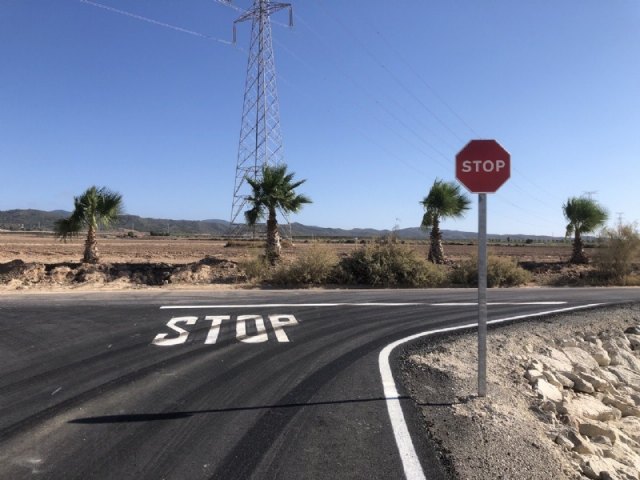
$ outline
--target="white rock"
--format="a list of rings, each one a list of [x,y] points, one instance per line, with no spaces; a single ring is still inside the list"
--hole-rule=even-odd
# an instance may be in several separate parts
[[[563,390],[564,386],[556,377],[551,371],[544,371],[543,374],[546,380],[561,391]]]
[[[620,442],[614,444],[611,449],[602,452],[604,456],[615,460],[620,463],[629,467],[637,472],[640,472],[640,456],[624,443]]]
[[[543,400],[549,400],[553,402],[558,403],[562,402],[563,398],[561,391],[553,385],[543,378],[537,380],[535,384],[535,390],[538,394]]]
[[[567,371],[571,372],[573,369],[573,365],[570,359],[560,350],[551,347],[546,349],[545,354],[535,354],[535,358],[543,364],[547,368],[555,372],[562,372]]]
[[[608,353],[605,349],[600,346],[596,344],[587,343],[581,347],[592,356],[599,366],[607,366],[610,364],[611,360]]]
[[[618,422],[616,422],[616,426],[620,432],[622,432],[625,436],[639,444],[640,444],[640,419],[636,417],[624,417]],[[620,439],[624,440],[623,435]]]
[[[631,416],[640,417],[640,408],[636,407],[631,398],[626,398],[622,396],[610,394],[606,395],[602,398],[602,402],[606,405],[614,407],[621,411],[623,417]]]
[[[529,382],[531,384],[535,384],[538,380],[543,379],[544,379],[544,376],[542,372],[536,369],[530,369],[525,372],[525,377]]]
[[[561,446],[564,450],[568,450],[569,451],[573,450],[575,445],[564,435],[562,434],[558,434],[555,439],[555,443]]]
[[[637,391],[640,391],[640,375],[632,371],[625,367],[621,366],[610,366],[608,370],[619,378],[620,382],[625,384]]]
[[[618,437],[615,430],[615,429],[602,422],[584,419],[585,420],[578,420],[578,430],[580,434],[592,438],[603,436],[608,438],[614,445]]]
[[[587,439],[574,430],[568,430],[566,434],[566,438],[574,445],[572,450],[582,455],[593,455],[595,452],[588,439]]]
[[[589,393],[595,393],[595,388],[590,383],[576,374],[571,372],[563,372],[563,375],[574,383],[573,388],[576,392]]]
[[[610,385],[616,388],[620,385],[620,379],[615,375],[605,368],[600,368],[592,372],[592,373],[607,381]]]
[[[600,339],[595,335],[588,335],[586,336],[585,337],[585,341],[592,344],[597,345],[595,346],[601,347],[602,345],[602,340]]]
[[[572,381],[567,377],[563,374],[558,372],[555,372],[555,378],[566,388],[573,388],[574,384],[574,382]]]
[[[637,479],[637,475],[628,467],[613,459],[605,458],[601,458],[594,455],[586,456],[581,466],[582,472],[588,478],[595,480],[600,480],[609,479],[618,480]]]
[[[580,395],[573,398],[565,398],[560,406],[558,406],[558,412],[564,414],[577,418],[596,420],[606,422],[606,421],[619,420],[622,416],[620,411],[614,407],[607,406],[597,399],[588,395]]]
[[[621,361],[620,361],[619,365],[624,366],[636,372],[640,371],[640,360],[632,353],[628,351],[624,350],[619,350],[619,357],[621,357]]]
[[[626,337],[628,340],[633,350],[637,350],[640,349],[640,335],[638,334],[627,334]]]
[[[607,381],[596,376],[585,372],[579,372],[578,375],[582,379],[592,385],[595,391],[602,392],[606,392],[611,389],[611,385]]]
[[[591,354],[581,348],[577,347],[563,347],[562,351],[569,359],[573,365],[579,365],[591,369],[597,368],[599,365],[597,361],[593,357]]]

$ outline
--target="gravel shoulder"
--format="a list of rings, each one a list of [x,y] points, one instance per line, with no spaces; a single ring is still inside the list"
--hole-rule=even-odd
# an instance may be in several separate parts
[[[625,330],[640,323],[640,303],[553,316],[538,320],[490,328],[488,338],[488,397],[477,398],[477,339],[475,331],[429,338],[407,347],[401,357],[402,380],[406,391],[418,405],[427,435],[438,446],[440,455],[452,478],[463,480],[497,478],[527,480],[585,478],[584,462],[598,458],[581,456],[569,447],[558,445],[558,430],[573,428],[560,424],[569,417],[540,409],[544,400],[526,376],[531,357],[577,339],[583,343],[585,338],[623,335]],[[635,476],[600,476],[594,478],[637,478],[640,473],[635,468]],[[586,395],[566,390],[563,395],[574,399]],[[604,444],[601,449],[594,447],[599,452],[606,451]]]

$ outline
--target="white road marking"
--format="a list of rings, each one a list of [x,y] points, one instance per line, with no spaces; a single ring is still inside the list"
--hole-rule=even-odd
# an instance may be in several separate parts
[[[176,317],[171,319],[167,324],[168,327],[178,333],[178,336],[173,338],[167,338],[170,334],[162,333],[157,335],[152,342],[152,344],[160,346],[169,346],[178,345],[186,342],[189,332],[176,325],[179,323],[184,323],[187,325],[194,325],[199,317],[191,316],[186,317]]]
[[[293,303],[289,304],[253,304],[207,305],[180,305],[162,306],[159,308],[168,310],[173,309],[217,309],[250,308],[274,308],[297,307],[336,307],[349,306],[356,307],[363,306],[367,307],[372,306],[388,307],[411,306],[430,305],[425,303],[314,303],[296,304]]]
[[[205,344],[215,344],[218,338],[221,324],[223,320],[230,320],[230,315],[224,315],[220,316],[206,316],[205,320],[211,320],[211,327],[207,335],[205,342]]]
[[[239,315],[236,319],[235,329],[236,333],[236,338],[239,342],[254,344],[267,342],[269,338],[264,319],[262,315]],[[179,336],[169,337],[169,333],[160,333],[153,339],[152,344],[159,346],[170,346],[181,345],[187,342],[190,332],[182,328],[178,324],[194,326],[200,317],[194,316],[171,318],[165,325]],[[278,343],[289,343],[290,340],[284,328],[300,324],[293,314],[272,314],[267,317]],[[223,322],[232,320],[232,315],[206,315],[203,320],[211,322],[204,344],[208,345],[217,343]],[[256,333],[247,334],[247,322],[254,322]]]
[[[472,306],[477,305],[477,302],[459,302],[441,303],[407,302],[402,303],[392,302],[366,302],[364,303],[291,303],[285,304],[281,303],[267,304],[237,304],[215,305],[175,305],[161,306],[160,310],[200,309],[227,309],[250,308],[274,308],[297,307],[394,307],[417,306]],[[549,301],[545,302],[489,302],[488,305],[500,306],[509,305],[517,306],[556,305],[563,305],[569,303],[565,301]]]
[[[418,333],[393,342],[382,349],[379,355],[379,368],[388,411],[397,447],[400,455],[407,480],[426,480],[425,475],[417,455],[409,433],[400,402],[396,384],[391,369],[389,358],[392,351],[400,345],[419,338],[436,334],[466,329],[477,326],[477,322],[464,325],[434,330]],[[596,307],[605,304],[597,303],[585,305],[558,309],[509,317],[488,321],[487,324],[495,324],[552,314]]]
[[[246,343],[262,343],[268,341],[268,335],[265,328],[264,319],[259,315],[241,315],[237,317],[236,332],[236,338],[240,341]],[[252,335],[247,334],[246,322],[247,320],[255,322],[256,330],[256,334]]]
[[[510,305],[517,306],[556,305],[564,305],[569,302],[563,301],[548,301],[546,302],[488,302],[487,305],[492,306],[501,306]],[[475,306],[479,304],[476,302],[452,302],[450,303],[433,303],[429,306]]]
[[[269,315],[269,319],[275,334],[278,342],[284,343],[288,343],[289,339],[287,335],[284,330],[284,328],[293,325],[297,325],[298,322],[294,315]]]

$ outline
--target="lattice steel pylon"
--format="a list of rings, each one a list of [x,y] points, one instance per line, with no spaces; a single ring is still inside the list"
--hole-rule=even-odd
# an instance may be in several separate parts
[[[235,20],[233,34],[235,43],[236,37],[236,27],[238,23],[251,20],[252,24],[250,46],[248,58],[241,125],[231,216],[231,230],[238,227],[238,217],[242,215],[247,202],[249,187],[246,178],[259,179],[264,165],[279,165],[283,160],[283,149],[279,113],[279,105],[276,82],[276,74],[271,29],[270,14],[283,9],[289,9],[289,22],[291,26],[293,22],[292,5],[287,3],[278,3],[267,0],[254,0],[252,7]]]

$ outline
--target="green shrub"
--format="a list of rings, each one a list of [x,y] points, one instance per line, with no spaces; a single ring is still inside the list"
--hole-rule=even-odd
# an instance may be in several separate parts
[[[433,287],[441,285],[446,277],[442,269],[419,258],[415,252],[402,245],[390,243],[375,243],[359,248],[340,260],[336,273],[336,277],[340,283],[372,286],[377,287]]]
[[[239,261],[239,268],[246,276],[248,280],[261,281],[267,278],[271,275],[271,269],[269,264],[264,255],[260,255],[248,260]]]
[[[510,287],[525,284],[531,280],[531,274],[519,266],[513,258],[507,257],[489,256],[487,268],[487,287]],[[449,278],[452,284],[464,286],[477,286],[478,282],[477,258],[474,257],[461,263],[452,269]]]
[[[321,285],[330,282],[333,273],[337,263],[337,257],[326,245],[314,244],[311,248],[303,252],[289,265],[283,264],[277,267],[269,279],[271,283],[279,285],[297,286],[306,285]]]
[[[634,270],[634,262],[637,262],[640,254],[640,235],[635,225],[631,224],[621,224],[616,227],[611,229],[604,229],[599,239],[600,243],[600,247],[594,259],[594,264],[595,268],[594,275],[604,283],[622,285],[637,284],[637,275],[632,275]]]

